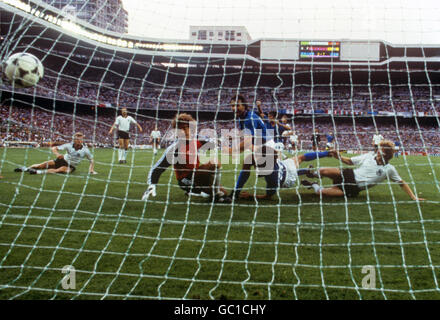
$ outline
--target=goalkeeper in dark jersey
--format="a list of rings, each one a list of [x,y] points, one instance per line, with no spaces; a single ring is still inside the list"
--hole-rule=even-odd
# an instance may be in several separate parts
[[[312,143],[312,149],[315,151],[319,151],[319,147],[321,139],[321,137],[319,133],[318,129],[315,129],[315,130],[311,137]]]
[[[185,191],[187,195],[198,196],[214,198],[215,201],[224,202],[229,202],[226,190],[220,186],[220,176],[219,172],[221,167],[220,163],[211,163],[201,164],[199,159],[198,152],[201,147],[212,142],[200,139],[196,135],[196,123],[191,115],[183,113],[174,119],[172,124],[173,128],[178,129],[181,133],[178,139],[168,147],[160,159],[154,164],[149,173],[147,181],[148,187],[141,199],[146,200],[151,196],[156,196],[156,186],[162,173],[170,166],[173,165],[176,178],[181,189]]]

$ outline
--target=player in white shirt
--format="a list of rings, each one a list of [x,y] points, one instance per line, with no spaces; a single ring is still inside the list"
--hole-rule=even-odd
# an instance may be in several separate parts
[[[83,140],[84,137],[82,133],[76,133],[73,137],[73,142],[64,144],[60,146],[52,148],[52,152],[56,155],[56,160],[50,160],[39,164],[35,164],[29,167],[24,167],[16,168],[14,172],[28,172],[31,174],[56,173],[73,173],[76,169],[77,165],[86,157],[90,162],[89,169],[89,174],[98,174],[94,170],[94,162],[93,157],[87,146],[84,145]],[[64,156],[58,152],[63,150],[67,151]]]
[[[152,141],[153,145],[153,152],[155,156],[157,154],[157,150],[160,149],[160,143],[161,133],[157,128],[157,126],[155,126],[155,129],[151,132],[150,137],[150,144]]]
[[[360,191],[373,187],[387,179],[399,184],[402,189],[414,200],[426,200],[421,198],[416,197],[407,183],[402,180],[394,166],[389,163],[394,154],[394,144],[390,141],[384,140],[379,144],[377,153],[371,152],[350,158],[341,156],[338,152],[334,156],[345,164],[357,166],[357,168],[326,168],[321,168],[318,173],[308,175],[320,176],[329,178],[333,180],[334,186],[327,188],[322,188],[315,182],[310,182],[306,180],[301,181],[303,185],[313,188],[316,194],[326,196],[337,197],[341,197],[345,195],[348,197],[356,197]]]
[[[129,142],[129,132],[131,124],[136,124],[140,132],[142,132],[141,126],[130,116],[129,116],[126,108],[122,108],[121,113],[122,115],[117,117],[115,122],[110,129],[109,134],[111,134],[116,126],[118,127],[118,136],[119,146],[118,157],[119,163],[126,163],[126,159]]]
[[[374,147],[374,152],[377,152],[378,148],[378,147],[380,144],[384,139],[384,137],[376,131],[376,134],[373,135],[372,143]]]
[[[288,145],[291,153],[294,153],[296,149],[297,150],[299,142],[298,136],[295,131],[291,130],[283,132],[282,136],[284,137],[288,137]]]

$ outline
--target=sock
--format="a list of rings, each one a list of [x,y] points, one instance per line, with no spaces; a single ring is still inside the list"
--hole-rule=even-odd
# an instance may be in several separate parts
[[[127,155],[128,151],[127,150],[123,150],[123,159],[125,162]]]
[[[36,170],[36,173],[38,174],[42,174],[45,172],[42,170]]]
[[[121,161],[122,159],[122,149],[119,149],[118,152],[118,160]]]
[[[240,193],[242,188],[249,178],[250,176],[250,172],[246,170],[241,170],[234,192],[235,197],[237,197]]]
[[[304,154],[305,158],[305,161],[311,161],[316,159],[317,158],[321,158],[329,156],[329,152],[327,151],[323,151],[325,152],[316,152],[306,153]]]
[[[224,194],[221,190],[220,192],[221,175],[221,170],[217,169],[214,174],[214,182],[213,182],[215,194],[217,194],[221,196],[224,196]]]
[[[28,172],[30,167],[29,168],[24,166],[20,168],[22,169],[21,170],[24,172]]]
[[[319,184],[314,183],[313,185],[312,183],[312,187],[317,195],[318,194],[320,193],[320,192],[323,188],[318,185]]]
[[[302,168],[304,169],[299,169],[297,170],[297,174],[298,176],[307,174],[308,172],[309,174],[309,169],[306,169]]]

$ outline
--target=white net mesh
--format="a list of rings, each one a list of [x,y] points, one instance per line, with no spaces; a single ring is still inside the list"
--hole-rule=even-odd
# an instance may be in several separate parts
[[[148,40],[104,31],[66,15],[94,13],[88,20],[99,28],[125,28],[123,11],[118,2],[94,1],[53,1],[58,10],[39,1],[1,0],[1,61],[15,52],[29,52],[41,59],[46,73],[35,87],[19,88],[4,77],[1,87],[0,226],[0,298],[7,299],[151,298],[158,299],[418,299],[439,297],[438,273],[440,260],[438,223],[440,159],[439,85],[438,81],[440,46],[431,44],[439,18],[437,4],[401,2],[385,7],[380,17],[375,10],[357,6],[354,2],[346,9],[338,9],[339,3],[312,13],[312,7],[284,2],[280,5],[223,3],[212,19],[213,4],[185,4],[177,18],[177,3],[164,3],[165,8],[176,6],[164,16],[157,2],[150,3],[150,11],[140,2],[124,2],[125,8],[154,13],[157,17],[146,24],[152,36],[167,38],[170,31],[189,33],[189,25],[237,24],[236,20],[219,18],[239,9],[245,23],[255,23],[249,31],[274,40],[264,42],[247,40],[240,30],[218,29],[213,34],[194,31],[196,39],[189,41]],[[386,179],[354,196],[330,197],[300,185],[302,174],[291,188],[279,188],[270,201],[252,197],[267,193],[266,181],[255,176],[254,168],[244,188],[252,200],[234,198],[232,205],[181,191],[172,166],[162,172],[156,187],[157,196],[142,200],[148,175],[176,138],[171,119],[177,114],[190,113],[197,122],[197,132],[212,128],[219,139],[222,131],[239,130],[239,121],[230,108],[231,97],[241,93],[258,116],[257,101],[261,101],[262,112],[289,126],[290,133],[277,137],[283,146],[286,159],[335,148],[347,158],[374,151],[373,136],[378,133],[398,146],[391,163],[418,200],[412,200],[404,185]],[[82,132],[93,157],[96,175],[91,175],[87,159],[68,174],[42,173],[30,174],[29,167],[56,159],[51,148],[69,143],[76,132]],[[131,125],[128,151],[119,148],[117,129],[108,134],[123,106],[143,130]],[[236,162],[222,163],[221,184],[230,195],[240,180],[244,155]],[[324,157],[298,166],[342,169],[348,166],[333,158]],[[309,57],[323,47],[340,49],[338,58]],[[320,171],[314,181],[319,188],[332,188],[334,181]],[[350,38],[363,38],[360,48],[341,40],[341,30],[348,28]],[[385,31],[385,40],[405,41],[411,45],[375,41],[374,31]],[[376,50],[377,58],[362,62],[362,47]],[[361,33],[354,17],[365,9],[368,14],[360,25],[369,27]],[[204,20],[190,20],[200,11],[207,10]],[[330,27],[327,33],[318,33],[326,22]],[[324,37],[326,45],[308,41]],[[352,18],[349,26],[341,22],[346,15]],[[285,26],[289,21],[298,27],[293,31]],[[268,15],[252,19],[260,10]],[[416,8],[421,14],[406,18]],[[188,28],[180,28],[176,21],[183,21]],[[314,145],[314,131],[321,139]],[[274,38],[298,38],[290,42]],[[321,23],[325,9],[330,14]],[[275,24],[274,13],[282,17]],[[153,131],[160,131],[160,138],[155,138]],[[16,167],[27,172],[13,172]]]

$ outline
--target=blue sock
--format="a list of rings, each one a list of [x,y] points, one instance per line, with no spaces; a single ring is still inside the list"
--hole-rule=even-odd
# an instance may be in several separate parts
[[[309,169],[299,169],[298,168],[297,173],[298,176],[307,174],[309,171]]]
[[[306,153],[304,154],[305,158],[305,161],[311,161],[317,159],[315,158],[319,158],[328,157],[329,153],[328,151],[324,151],[322,152],[316,152]]]
[[[250,171],[246,170],[241,170],[234,192],[235,196],[237,197],[240,193],[242,188],[249,178],[250,176]]]

